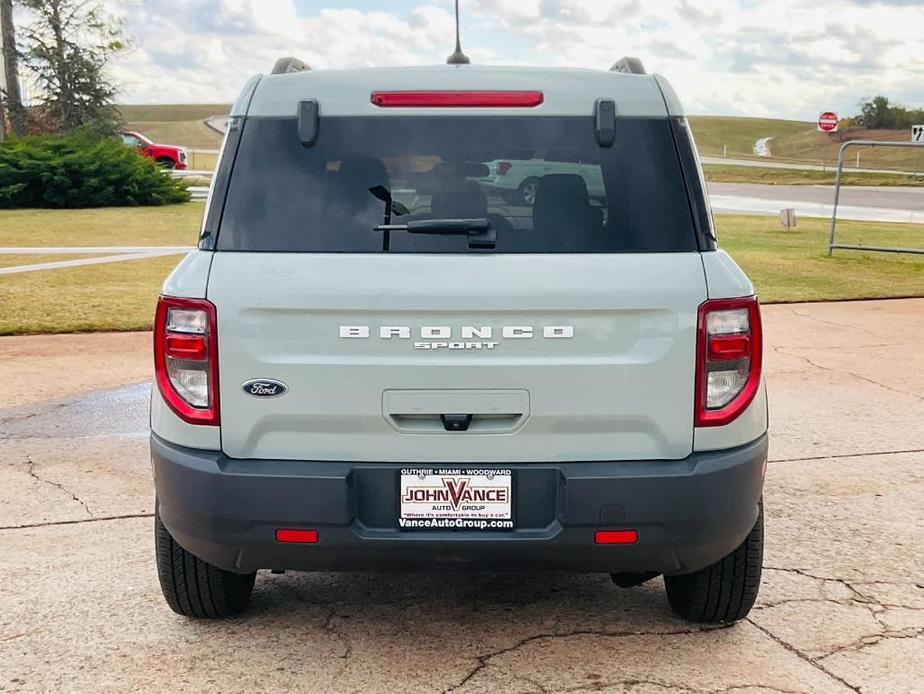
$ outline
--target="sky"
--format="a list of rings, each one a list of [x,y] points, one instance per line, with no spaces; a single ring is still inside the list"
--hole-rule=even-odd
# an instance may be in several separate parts
[[[820,111],[834,110],[843,116],[856,114],[860,100],[880,93],[908,106],[924,107],[924,0],[461,0],[463,49],[476,63],[607,68],[624,54],[641,58],[649,72],[661,73],[671,81],[689,113],[815,119]],[[294,54],[316,69],[442,63],[453,49],[452,0],[102,0],[110,13],[123,19],[133,46],[110,67],[123,103],[230,103],[250,74],[269,71],[277,57]]]

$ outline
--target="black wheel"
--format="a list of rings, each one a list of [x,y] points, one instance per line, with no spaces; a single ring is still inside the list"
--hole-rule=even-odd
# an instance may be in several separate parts
[[[756,601],[760,584],[763,553],[763,506],[761,502],[757,521],[744,542],[730,554],[713,564],[695,573],[676,576],[666,576],[664,580],[668,599],[676,614],[686,620],[703,623],[733,623],[746,617]]]
[[[518,189],[520,201],[525,204],[531,206],[535,203],[536,193],[537,192],[540,179],[535,177],[529,177],[521,183]]]
[[[256,574],[236,574],[215,567],[189,553],[177,544],[156,513],[155,518],[155,538],[157,566],[160,584],[167,603],[174,612],[191,618],[210,619],[231,617],[244,611],[248,604],[253,590]]]
[[[161,157],[156,160],[157,164],[165,169],[172,170],[176,168],[176,165],[174,161],[168,157]]]

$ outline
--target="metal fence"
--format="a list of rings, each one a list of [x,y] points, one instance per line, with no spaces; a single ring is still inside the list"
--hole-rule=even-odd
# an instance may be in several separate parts
[[[169,172],[174,178],[193,179],[188,187],[193,200],[207,200],[212,177],[214,173],[213,169],[201,168],[202,165],[214,166],[220,150],[187,149],[189,169],[183,170],[173,170]],[[202,156],[212,158],[206,161],[202,161]]]
[[[829,238],[829,256],[833,255],[834,249],[871,251],[880,252],[924,254],[924,248],[917,249],[882,246],[870,246],[854,244],[842,244],[836,242],[836,232],[837,214],[845,155],[848,148],[857,146],[867,148],[894,147],[909,148],[924,148],[924,143],[868,140],[853,140],[844,143],[841,147],[839,152],[831,226]]]

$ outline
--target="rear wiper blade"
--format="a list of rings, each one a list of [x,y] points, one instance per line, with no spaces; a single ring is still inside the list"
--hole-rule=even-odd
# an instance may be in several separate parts
[[[374,227],[374,231],[391,232],[404,232],[414,234],[456,235],[465,235],[469,237],[469,247],[474,248],[486,248],[493,249],[496,244],[496,231],[489,220],[485,218],[475,218],[473,219],[435,219],[410,221],[402,224],[382,224]]]

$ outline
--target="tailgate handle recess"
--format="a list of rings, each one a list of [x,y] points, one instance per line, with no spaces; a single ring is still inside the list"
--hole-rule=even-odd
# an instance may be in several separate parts
[[[509,434],[520,428],[529,416],[529,393],[524,390],[488,390],[467,389],[463,390],[391,390],[383,392],[383,414],[390,425],[399,432],[411,434],[439,434],[468,432],[472,434]]]

